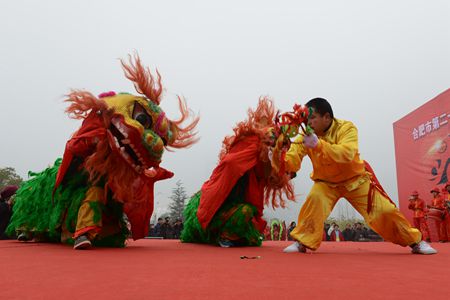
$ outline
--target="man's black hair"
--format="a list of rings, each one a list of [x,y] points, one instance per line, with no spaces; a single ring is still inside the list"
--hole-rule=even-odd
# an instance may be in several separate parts
[[[316,98],[309,100],[306,104],[307,107],[311,107],[315,109],[313,110],[322,116],[327,113],[329,113],[331,118],[334,118],[333,110],[332,110],[331,106],[327,100],[323,98]]]

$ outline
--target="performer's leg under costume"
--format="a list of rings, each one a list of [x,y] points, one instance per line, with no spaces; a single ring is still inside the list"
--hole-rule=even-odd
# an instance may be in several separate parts
[[[249,246],[257,246],[261,245],[262,239],[262,234],[257,230],[252,222],[252,218],[256,214],[257,210],[253,205],[246,203],[239,203],[230,199],[226,201],[216,214],[206,229],[202,229],[197,217],[197,212],[201,196],[201,192],[197,192],[191,199],[186,207],[184,214],[185,218],[184,227],[180,238],[182,242],[217,244],[219,240],[229,240],[235,242],[236,245]]]
[[[298,224],[295,229],[291,232],[291,236],[310,249],[315,250],[319,247],[322,240],[324,222],[331,212],[338,200],[342,197],[346,198],[355,209],[361,214],[372,229],[373,229],[386,240],[404,246],[412,245],[421,241],[421,234],[419,230],[412,227],[406,219],[390,201],[377,190],[374,192],[372,207],[370,213],[367,212],[368,204],[368,196],[370,185],[370,181],[363,176],[357,179],[353,182],[344,186],[338,186],[334,187],[324,182],[315,182],[300,212],[298,219]]]
[[[105,204],[105,194],[104,189],[99,187],[93,186],[88,189],[86,196],[83,200],[79,209],[78,214],[76,226],[76,230],[74,234],[74,239],[82,235],[87,235],[90,240],[92,240],[97,236],[100,231],[102,227],[102,217],[100,209],[100,204]]]

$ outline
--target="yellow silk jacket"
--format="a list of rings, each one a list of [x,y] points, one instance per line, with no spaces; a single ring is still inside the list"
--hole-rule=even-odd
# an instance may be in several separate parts
[[[307,148],[302,144],[303,136],[299,136],[291,145],[285,159],[286,163],[286,171],[291,172],[296,172],[300,169],[302,160],[305,155],[309,156],[311,160],[313,168],[311,175],[311,179],[315,181],[323,181],[336,184],[345,182],[359,175],[365,174],[365,168],[364,161],[360,159],[358,148],[358,136],[357,129],[353,123],[344,120],[334,119],[331,126],[324,135],[319,137],[319,142],[316,148],[312,149]]]

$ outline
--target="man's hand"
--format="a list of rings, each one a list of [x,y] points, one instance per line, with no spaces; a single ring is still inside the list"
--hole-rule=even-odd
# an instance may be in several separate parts
[[[308,135],[305,135],[303,139],[303,143],[305,147],[313,149],[317,147],[318,143],[318,138],[316,134],[312,133]]]

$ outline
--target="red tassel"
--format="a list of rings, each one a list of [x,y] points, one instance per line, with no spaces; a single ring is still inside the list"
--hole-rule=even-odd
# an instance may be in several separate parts
[[[371,211],[373,204],[373,198],[375,193],[375,189],[377,190],[395,206],[396,206],[394,202],[392,201],[383,188],[379,182],[373,170],[370,165],[367,161],[364,161],[366,170],[371,174],[370,179],[370,185],[368,193],[367,212],[369,215]]]

